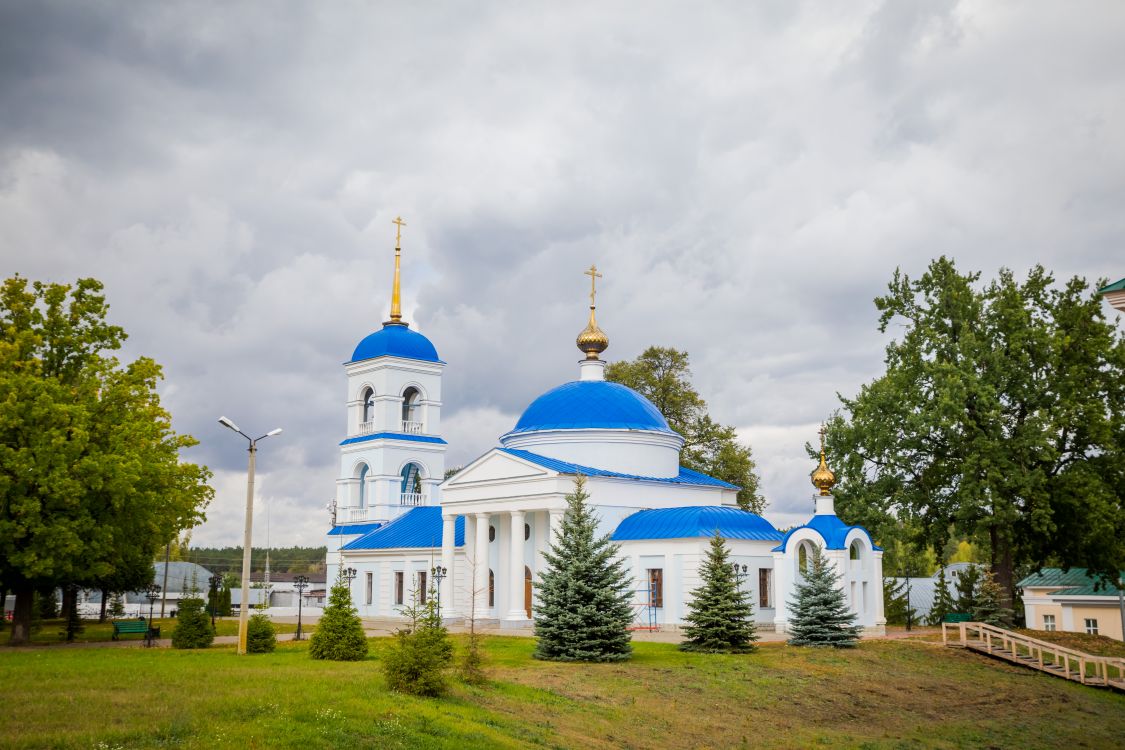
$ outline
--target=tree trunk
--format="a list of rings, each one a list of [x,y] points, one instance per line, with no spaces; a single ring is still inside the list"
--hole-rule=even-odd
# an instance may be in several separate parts
[[[1001,603],[1003,607],[1014,610],[1015,591],[1014,570],[1011,542],[994,526],[989,529],[990,543],[990,569],[1002,591]]]
[[[16,600],[13,615],[12,629],[9,640],[9,645],[25,645],[29,640],[30,629],[31,625],[34,591],[31,587],[26,586],[15,590]]]
[[[103,623],[106,621],[107,605],[107,600],[110,593],[104,589],[101,592],[101,600],[99,616],[99,623]]]
[[[62,597],[61,616],[65,623],[71,617],[73,610],[77,607],[78,588],[72,585],[66,585],[62,587]]]

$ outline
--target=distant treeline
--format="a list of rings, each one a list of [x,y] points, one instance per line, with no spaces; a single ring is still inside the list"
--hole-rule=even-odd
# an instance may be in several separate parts
[[[270,568],[272,572],[306,573],[324,571],[327,547],[303,547],[273,548],[269,550]],[[224,573],[234,571],[241,571],[243,550],[241,546],[237,547],[212,548],[206,547],[191,548],[180,552],[177,559],[196,563],[215,573]],[[251,570],[259,571],[264,569],[266,560],[266,549],[252,548],[251,553]]]

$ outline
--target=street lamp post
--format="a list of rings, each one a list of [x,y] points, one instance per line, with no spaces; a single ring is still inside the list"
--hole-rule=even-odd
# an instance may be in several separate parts
[[[218,421],[225,427],[241,435],[248,440],[249,446],[247,493],[244,538],[243,564],[241,581],[242,597],[239,626],[239,637],[237,653],[243,655],[247,653],[247,636],[249,613],[249,584],[251,555],[254,481],[257,444],[260,440],[280,434],[282,430],[277,428],[257,438],[252,438],[245,434],[227,417],[221,416]]]
[[[439,565],[431,568],[431,573],[436,589],[436,600],[439,617],[441,614],[441,594],[442,582],[448,575],[448,568]]]
[[[298,620],[295,640],[301,640],[302,631],[301,629],[302,623],[301,618],[303,598],[303,593],[309,584],[309,580],[307,576],[299,575],[294,578],[294,587],[298,593]]]
[[[217,575],[212,575],[209,579],[209,584],[210,586],[209,593],[211,616],[211,622],[213,631],[215,627],[215,605],[218,593],[218,585],[221,580],[221,576]]]
[[[154,643],[153,611],[156,599],[160,598],[161,586],[152,583],[146,588],[145,595],[150,602],[150,612],[145,642],[146,647],[151,647]]]

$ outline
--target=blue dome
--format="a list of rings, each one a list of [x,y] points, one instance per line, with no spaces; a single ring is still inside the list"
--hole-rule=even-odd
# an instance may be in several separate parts
[[[569,429],[625,429],[674,433],[656,407],[639,393],[621,384],[602,381],[573,381],[554,388],[539,397],[526,409],[509,435],[539,431]]]
[[[402,324],[385,324],[383,328],[367,336],[359,343],[354,351],[350,362],[356,362],[382,356],[388,356],[432,362],[441,362],[433,344],[423,335]]]

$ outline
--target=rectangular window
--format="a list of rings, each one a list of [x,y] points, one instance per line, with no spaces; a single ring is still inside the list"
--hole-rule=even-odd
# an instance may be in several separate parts
[[[419,604],[425,604],[427,601],[428,592],[427,587],[427,572],[419,572],[417,575],[417,599]]]
[[[1055,631],[1056,629],[1055,615],[1051,614],[1045,614],[1043,617],[1043,629],[1046,631]]]
[[[659,568],[648,569],[648,580],[650,596],[650,606],[657,608],[663,608],[663,569]]]
[[[394,573],[395,596],[394,603],[401,606],[404,602],[404,574],[401,570]]]
[[[758,585],[759,591],[759,608],[772,608],[771,592],[772,580],[772,569],[766,568],[759,568],[759,581]]]
[[[1087,634],[1098,635],[1098,623],[1097,619],[1091,618],[1085,618],[1085,631]]]
[[[365,601],[366,605],[372,605],[373,587],[373,573],[368,571],[365,575]]]

